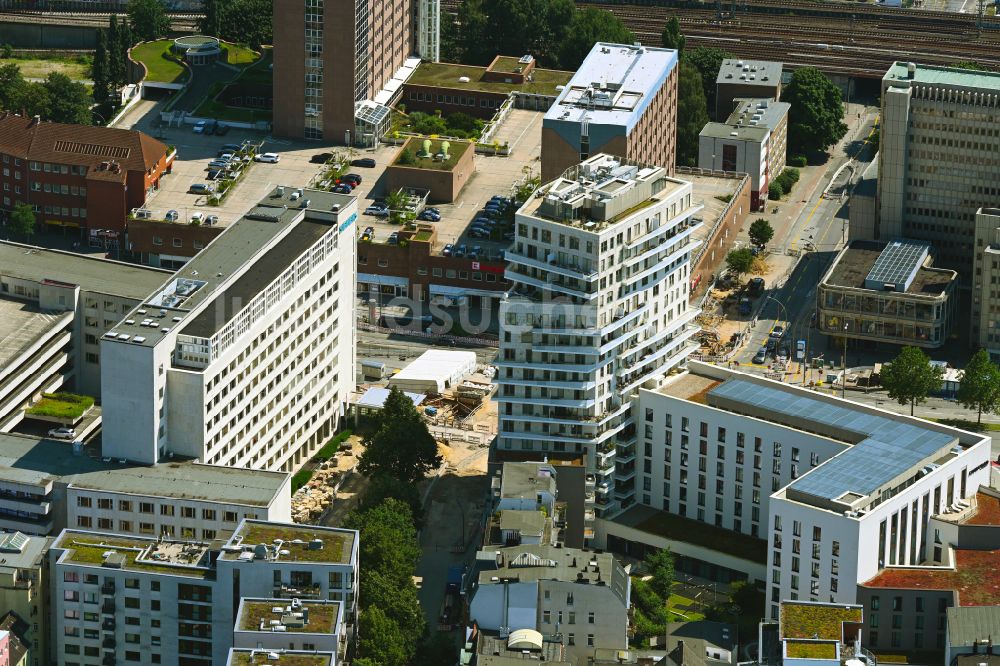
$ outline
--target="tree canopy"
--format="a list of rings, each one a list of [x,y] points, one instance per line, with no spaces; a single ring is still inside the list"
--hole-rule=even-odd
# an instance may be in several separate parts
[[[375,432],[364,440],[366,448],[359,461],[359,471],[369,476],[385,474],[401,483],[413,484],[423,479],[428,472],[441,464],[436,442],[408,396],[396,387],[392,387],[384,405],[375,418]]]
[[[710,115],[714,115],[716,99],[716,81],[720,67],[725,59],[735,57],[732,53],[717,48],[697,47],[685,53],[685,60],[697,68],[701,76],[704,93]]]
[[[749,237],[752,244],[761,249],[766,247],[773,237],[774,231],[768,220],[763,218],[759,218],[751,224],[749,231]]]
[[[161,0],[129,0],[126,10],[132,30],[140,41],[150,41],[166,35],[170,28],[170,20],[166,12],[165,6]]]
[[[996,412],[1000,406],[1000,369],[991,360],[988,352],[984,349],[979,349],[971,358],[964,370],[957,396],[958,401],[967,409],[975,409],[977,413],[977,423],[981,423],[982,412]]]
[[[558,65],[565,69],[576,70],[593,47],[596,42],[607,42],[623,44],[635,43],[635,35],[622,23],[620,19],[609,11],[589,6],[574,13],[565,37],[559,47]]]
[[[575,70],[596,41],[633,42],[634,37],[614,15],[607,11],[594,8],[578,11],[573,0],[463,0],[458,9],[456,22],[442,16],[442,59],[450,61],[458,61],[469,64],[486,65],[498,54],[532,54],[541,66]]]
[[[930,392],[940,388],[942,371],[937,367],[930,364],[930,359],[921,349],[914,347],[904,347],[896,358],[888,364],[883,365],[880,377],[881,383],[887,390],[888,396],[902,405],[909,403],[913,415],[915,405],[923,402]]]
[[[678,50],[678,58],[682,57],[683,50],[685,45],[686,39],[681,31],[679,22],[676,16],[672,16],[665,24],[661,34],[661,44],[665,48]]]
[[[51,71],[42,85],[47,94],[49,102],[48,119],[56,122],[72,124],[91,124],[92,120],[90,108],[91,99],[84,84],[71,80],[67,75]]]
[[[359,558],[361,570],[359,581],[360,626],[363,634],[359,646],[360,656],[370,662],[358,660],[354,663],[403,666],[411,661],[427,625],[417,597],[417,591],[412,577],[421,553],[409,506],[401,501],[390,498],[378,505],[353,511],[345,521],[347,528],[359,530]]]
[[[107,32],[102,29],[98,29],[96,46],[92,68],[92,75],[93,85],[92,98],[97,105],[103,105],[108,101],[110,94],[109,64],[110,65],[108,49]]]
[[[31,205],[24,203],[17,203],[14,208],[10,216],[9,227],[12,233],[30,240],[36,229],[36,218]]]
[[[729,251],[726,256],[726,263],[728,268],[739,275],[743,275],[751,270],[754,258],[752,251],[748,248],[740,248]]]
[[[814,152],[824,152],[828,147],[841,139],[847,133],[847,126],[843,121],[844,111],[842,94],[839,88],[824,74],[818,69],[813,67],[798,68],[793,74],[791,81],[782,93],[782,101],[790,103],[788,127],[789,152],[799,154]]]
[[[205,13],[200,25],[203,32],[231,42],[246,44],[256,49],[273,41],[272,22],[273,0],[229,0],[225,2],[218,0],[207,0],[204,7]]]
[[[709,120],[701,77],[696,67],[685,61],[680,64],[678,79],[677,108],[677,151],[676,164],[683,166],[698,166],[699,141],[700,133]]]
[[[646,556],[645,563],[648,572],[652,577],[650,584],[654,591],[665,599],[669,598],[674,580],[674,558],[670,549],[664,548]]]

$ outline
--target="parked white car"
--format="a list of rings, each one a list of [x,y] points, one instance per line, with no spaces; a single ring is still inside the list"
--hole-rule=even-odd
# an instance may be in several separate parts
[[[278,163],[281,157],[276,153],[266,153],[258,154],[255,158],[256,161],[261,162],[274,163]]]
[[[59,427],[48,431],[48,437],[57,439],[72,440],[76,438],[76,434],[73,428],[66,427]]]

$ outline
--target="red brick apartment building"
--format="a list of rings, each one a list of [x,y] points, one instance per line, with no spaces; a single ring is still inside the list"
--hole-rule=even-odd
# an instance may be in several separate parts
[[[413,49],[413,0],[293,0],[273,3],[273,127],[276,135],[345,143],[347,132],[355,132],[355,102],[374,98],[411,54]]]
[[[139,131],[46,122],[13,114],[2,114],[0,120],[0,209],[8,213],[19,203],[31,204],[38,220],[50,226],[100,232],[103,237],[115,239],[124,231],[129,211],[144,205],[148,190],[157,187],[162,175],[170,169],[173,160],[166,145]]]

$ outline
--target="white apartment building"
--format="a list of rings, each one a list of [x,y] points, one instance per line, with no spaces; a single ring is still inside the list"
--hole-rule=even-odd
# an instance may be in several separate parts
[[[191,457],[213,465],[292,471],[303,464],[335,428],[354,384],[355,358],[353,303],[355,284],[355,236],[351,227],[357,218],[357,200],[352,196],[279,187],[209,245],[102,338],[103,448],[105,456],[149,464],[168,460],[171,455]]]
[[[629,398],[640,386],[657,383],[666,373],[683,362],[696,345],[690,340],[699,329],[691,323],[699,311],[688,304],[690,255],[699,243],[690,237],[701,221],[693,217],[702,207],[692,203],[692,184],[668,177],[665,168],[640,164],[602,154],[588,159],[545,186],[516,213],[516,240],[505,256],[508,264],[505,276],[514,284],[500,305],[502,336],[498,358],[499,448],[503,450],[586,453],[588,469],[597,474],[597,510],[606,515],[634,501],[635,434]]]
[[[39,394],[71,386],[75,391],[100,398],[99,338],[168,276],[166,271],[87,256],[4,241],[0,243],[0,337],[4,342],[0,355],[0,431],[8,431],[23,418],[22,408]]]
[[[159,465],[137,465],[101,456],[96,447],[88,445],[75,448],[64,442],[14,434],[0,434],[0,529],[39,535],[56,535],[66,527],[140,536],[212,540],[227,539],[244,518],[284,522],[291,521],[290,477],[288,473],[205,465],[189,460],[175,459]]]
[[[857,603],[858,584],[869,580],[885,566],[919,564],[927,560],[927,527],[931,517],[974,495],[980,485],[989,485],[990,439],[920,419],[892,413],[786,384],[694,361],[688,373],[674,378],[657,391],[640,390],[637,407],[644,420],[643,490],[637,498],[652,507],[767,540],[768,614],[776,620],[780,601],[795,600]]]
[[[358,538],[355,531],[302,525],[243,521],[231,539],[220,550],[200,541],[178,541],[65,529],[49,552],[52,583],[50,593],[53,622],[51,634],[52,662],[61,666],[120,663],[206,665],[226,663],[234,643],[241,598],[312,601],[336,602],[349,636],[353,629],[356,610]]]
[[[875,231],[875,239],[886,241],[906,237],[929,241],[938,249],[942,266],[960,271],[966,285],[973,281],[968,268],[978,247],[974,249],[975,213],[980,207],[995,206],[1000,198],[1000,74],[910,63],[896,62],[883,77],[878,182],[879,219]],[[973,340],[977,339],[978,311],[973,304]]]

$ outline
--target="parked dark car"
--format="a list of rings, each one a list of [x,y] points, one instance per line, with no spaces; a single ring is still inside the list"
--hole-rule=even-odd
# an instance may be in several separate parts
[[[311,157],[310,162],[314,164],[324,164],[328,162],[333,156],[333,154],[328,152],[315,154]]]
[[[376,165],[376,161],[371,158],[361,158],[351,161],[351,166],[363,167],[368,168],[374,168]]]

